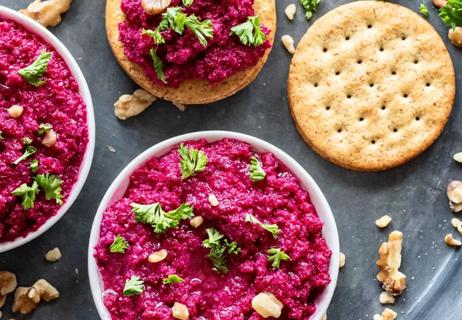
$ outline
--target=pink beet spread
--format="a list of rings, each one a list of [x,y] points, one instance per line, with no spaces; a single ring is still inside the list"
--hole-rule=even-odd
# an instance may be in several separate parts
[[[62,58],[46,41],[14,22],[0,18],[0,130],[4,139],[0,142],[0,242],[10,241],[37,229],[58,212],[60,207],[53,201],[46,200],[42,192],[35,201],[34,209],[24,210],[21,205],[21,198],[12,195],[12,191],[24,183],[31,185],[35,175],[47,173],[57,175],[63,182],[62,187],[63,201],[65,201],[77,179],[80,167],[88,141],[88,130],[86,122],[86,107],[79,93],[78,85]],[[44,51],[54,53],[44,77],[45,84],[37,88],[28,83],[18,74],[18,70],[30,65]],[[58,135],[57,143],[51,147],[46,147],[41,144],[41,138],[36,134],[40,123],[50,123]],[[33,140],[32,145],[38,149],[36,154],[16,166],[11,164],[23,154],[24,147],[22,141],[26,136]],[[13,105],[21,105],[25,110],[19,118],[12,118],[6,110]],[[29,167],[33,159],[40,160],[38,173],[33,173]]]
[[[201,20],[210,19],[213,25],[214,33],[213,39],[208,39],[207,47],[202,46],[195,35],[188,30],[182,36],[170,30],[162,33],[166,39],[166,43],[159,46],[156,52],[164,63],[164,71],[168,86],[176,87],[186,79],[205,79],[211,84],[223,81],[231,76],[256,64],[270,47],[269,40],[257,47],[243,45],[236,35],[231,35],[231,28],[247,21],[247,17],[255,15],[253,7],[253,0],[194,0],[193,4],[183,10],[187,15],[194,14]],[[163,85],[155,73],[149,51],[155,45],[152,38],[141,34],[143,28],[154,30],[160,22],[160,16],[150,16],[145,13],[140,0],[122,0],[121,8],[126,16],[126,21],[119,24],[120,40],[124,46],[126,55],[129,60],[142,66],[147,76],[156,84]],[[180,6],[182,0],[172,0],[171,7]],[[263,30],[269,34],[268,29],[263,26]]]
[[[191,320],[263,320],[251,307],[251,299],[260,292],[269,291],[285,304],[280,319],[308,319],[316,310],[315,299],[330,282],[329,267],[331,252],[321,233],[323,226],[307,193],[289,170],[270,153],[259,154],[267,177],[262,182],[253,182],[249,179],[248,166],[250,157],[255,155],[248,144],[233,140],[225,139],[209,145],[206,141],[190,141],[185,144],[203,150],[209,159],[205,170],[186,180],[182,180],[177,149],[173,149],[163,157],[151,159],[131,176],[129,187],[122,198],[108,207],[103,216],[99,242],[95,248],[95,255],[105,289],[104,303],[114,319],[127,320],[142,319],[173,320],[171,306],[177,301],[188,306]],[[132,202],[143,204],[160,202],[165,211],[172,210],[186,202],[193,206],[195,215],[204,217],[204,223],[196,230],[185,219],[178,229],[170,229],[163,235],[154,234],[152,227],[136,222],[130,206]],[[229,274],[221,275],[212,270],[212,265],[207,255],[209,250],[202,247],[202,241],[207,238],[205,228],[216,228],[229,239],[236,242],[242,250],[240,254],[228,256]],[[134,275],[139,276],[144,282],[146,288],[142,294],[135,296],[122,295],[125,281]],[[266,251],[272,247],[280,247],[291,257],[291,261],[282,261],[279,269],[273,269],[266,256]],[[245,213],[251,213],[262,222],[278,225],[281,231],[276,241],[270,233],[257,225],[245,221]],[[116,235],[121,235],[130,243],[126,253],[110,253],[109,248]],[[150,263],[146,260],[150,254],[161,249],[165,249],[169,252],[166,259],[158,263]],[[169,274],[176,274],[183,278],[184,282],[169,286],[161,283]],[[218,206],[212,206],[208,198],[212,192],[220,202]]]

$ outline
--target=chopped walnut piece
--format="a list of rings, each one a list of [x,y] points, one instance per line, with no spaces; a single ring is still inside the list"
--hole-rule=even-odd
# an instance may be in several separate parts
[[[14,105],[7,109],[8,114],[13,118],[18,118],[23,114],[24,108],[22,106],[18,105]]]
[[[453,160],[457,162],[457,163],[461,163],[462,165],[462,152],[459,152],[453,155]]]
[[[462,211],[462,181],[456,180],[452,180],[448,185],[447,190],[447,194],[449,201],[450,208],[453,212],[457,213],[461,211]]]
[[[339,268],[343,268],[345,265],[346,261],[346,257],[344,253],[340,252],[339,263]]]
[[[392,295],[388,292],[384,291],[386,292],[382,292],[379,297],[379,302],[382,304],[393,304],[395,303],[395,299],[393,295]]]
[[[202,226],[203,220],[204,219],[200,216],[197,216],[193,217],[190,221],[190,225],[194,228],[198,228],[201,224]]]
[[[457,230],[462,236],[462,222],[461,220],[457,218],[453,218],[451,221],[452,226],[457,229]]]
[[[184,320],[188,320],[189,318],[189,311],[186,305],[185,305],[181,303],[175,302],[172,308],[172,315],[175,319]]]
[[[393,320],[397,318],[397,313],[391,309],[389,308],[385,308],[381,315],[383,320]]]
[[[59,298],[59,294],[58,290],[54,287],[47,281],[43,279],[40,279],[32,286],[27,294],[28,298],[32,300],[33,302],[38,304],[41,300],[46,301],[44,302],[49,302],[58,298]]]
[[[294,39],[289,35],[283,35],[281,38],[282,43],[289,53],[294,54],[296,49],[295,48],[294,43]]]
[[[296,12],[297,8],[295,4],[290,4],[286,7],[285,12],[285,13],[288,19],[292,21],[294,19]]]
[[[35,0],[25,9],[20,10],[20,12],[36,21],[42,25],[46,27],[52,26],[53,27],[58,25],[62,20],[61,15],[69,10],[72,0],[46,0],[42,2],[42,0]]]
[[[141,3],[144,10],[146,14],[151,15],[157,15],[162,13],[168,8],[171,3],[171,0],[142,0]]]
[[[432,0],[433,4],[439,8],[440,8],[444,7],[447,3],[448,0]]]
[[[377,260],[377,265],[381,271],[377,274],[377,278],[382,284],[383,289],[393,295],[400,295],[406,288],[406,276],[399,271],[401,264],[401,253],[403,237],[402,233],[398,231],[394,231],[389,235],[388,242],[382,243],[379,249],[379,260]]]
[[[447,234],[444,238],[445,243],[450,246],[457,247],[458,247],[462,246],[462,242],[461,241],[454,238],[452,234]]]
[[[208,199],[210,204],[213,206],[218,206],[219,204],[219,202],[215,195],[212,193],[211,195],[210,193]]]
[[[115,114],[119,119],[124,120],[137,115],[141,113],[151,105],[157,98],[153,96],[146,91],[142,89],[138,89],[131,95],[127,94],[120,97],[118,101],[114,104],[115,110]]]
[[[266,318],[272,317],[275,318],[280,318],[283,306],[282,302],[275,297],[272,293],[268,292],[261,292],[252,299],[252,307],[261,317]]]
[[[168,251],[164,249],[162,249],[149,255],[148,260],[151,263],[157,263],[162,261],[167,258],[168,252]]]
[[[35,303],[30,299],[29,298],[27,294],[31,288],[29,287],[18,287],[15,292],[14,297],[14,299],[12,309],[13,312],[19,312],[22,314],[29,314],[37,308],[37,304]]]
[[[45,254],[45,260],[49,262],[56,262],[60,260],[62,256],[60,249],[57,247],[49,251]]]
[[[385,228],[391,223],[392,219],[389,215],[385,215],[378,219],[377,219],[375,223],[377,227],[382,229]]]
[[[46,133],[42,140],[42,144],[45,146],[50,148],[51,147],[55,145],[57,141],[57,136],[56,132],[52,129]]]
[[[184,112],[186,109],[187,108],[186,105],[178,103],[172,102],[175,107],[182,112]]]
[[[14,291],[16,289],[17,285],[16,275],[10,272],[6,271],[0,271],[0,296],[5,296],[10,293]]]
[[[462,27],[456,27],[449,30],[448,36],[450,40],[455,46],[462,47]]]

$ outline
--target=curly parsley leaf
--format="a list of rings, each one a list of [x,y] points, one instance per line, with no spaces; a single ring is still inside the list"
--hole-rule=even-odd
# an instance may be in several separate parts
[[[287,261],[291,259],[289,255],[288,255],[283,251],[279,248],[272,248],[268,250],[268,255],[267,257],[269,262],[272,262],[272,266],[274,269],[279,268],[280,268],[280,265],[281,261]]]
[[[177,228],[179,225],[181,220],[189,219],[189,218],[193,217],[193,208],[188,204],[183,204],[175,210],[167,212],[164,211],[159,203],[144,205],[134,203],[130,204],[135,215],[135,221],[150,225],[154,228],[154,233],[164,233],[168,229],[173,228]]]
[[[257,47],[264,43],[266,39],[266,34],[262,30],[260,23],[259,16],[249,16],[246,22],[231,28],[231,34],[237,35],[242,43],[247,46],[252,46]]]
[[[154,48],[151,48],[150,50],[150,54],[153,61],[153,66],[157,76],[159,80],[160,80],[165,83],[167,83],[166,78],[165,80],[164,70],[163,72],[164,66],[163,61],[158,57],[156,52]]]
[[[125,238],[120,235],[117,235],[114,239],[113,243],[110,246],[110,252],[113,253],[125,253],[126,249],[128,249],[129,245]]]
[[[27,210],[33,208],[36,197],[39,192],[39,188],[38,184],[34,181],[30,187],[25,183],[20,186],[11,193],[14,195],[20,197],[22,197],[22,201],[21,206],[22,204],[23,209]]]
[[[220,232],[213,228],[206,229],[208,239],[204,240],[202,246],[210,250],[207,256],[212,262],[213,266],[213,270],[219,273],[224,274],[228,273],[227,260],[227,254],[233,254],[237,255],[240,251],[240,248],[238,247],[236,242],[229,242]]]
[[[47,123],[43,123],[41,124],[40,124],[37,132],[38,136],[43,136],[47,134],[53,128],[51,124]]]
[[[462,0],[448,0],[447,4],[443,7],[439,9],[439,15],[442,20],[448,27],[453,28],[457,27],[458,26],[462,26]]]
[[[48,69],[48,64],[53,54],[49,52],[42,52],[32,64],[18,71],[19,74],[30,84],[36,87],[43,85],[46,82],[41,78]]]
[[[22,141],[23,143],[23,145],[30,145],[32,143],[32,139],[28,137],[24,137]]]
[[[264,180],[266,176],[266,174],[262,167],[262,163],[260,161],[257,157],[252,156],[250,160],[249,173],[250,179],[254,182],[258,182]]]
[[[428,8],[424,3],[421,3],[419,7],[419,10],[422,15],[426,17],[429,17],[429,13]]]
[[[61,194],[62,190],[61,186],[63,181],[55,175],[49,174],[40,174],[35,177],[35,180],[40,187],[45,193],[46,200],[54,199],[58,205],[62,205],[63,203],[62,199],[63,195]]]
[[[168,278],[163,279],[163,284],[167,285],[171,285],[176,283],[180,283],[184,281],[182,278],[175,274],[172,274],[167,277]]]
[[[300,2],[305,10],[306,13],[305,16],[307,20],[310,20],[315,12],[317,11],[321,0],[300,0]]]
[[[37,152],[37,148],[33,147],[35,146],[27,145],[23,154],[17,159],[13,162],[14,165],[18,165],[20,162],[25,160]]]
[[[30,168],[33,173],[36,173],[38,171],[39,167],[39,160],[35,159],[31,161]]]
[[[144,290],[144,281],[142,280],[137,276],[132,276],[130,279],[126,280],[125,285],[123,291],[123,295],[128,296],[132,296],[141,294]]]
[[[207,43],[207,38],[213,38],[214,33],[213,30],[212,23],[209,19],[201,21],[194,15],[189,15],[185,21],[185,26],[195,34],[201,44],[205,47],[207,46],[208,42]]]
[[[246,222],[250,222],[254,224],[257,224],[264,229],[271,233],[274,239],[278,239],[277,238],[280,232],[278,225],[274,224],[265,224],[260,221],[252,215],[250,214],[246,214],[245,219]]]
[[[182,0],[183,5],[187,7],[191,6],[193,4],[194,0]]]
[[[197,150],[193,148],[188,148],[181,144],[178,150],[180,157],[180,167],[182,174],[182,179],[186,179],[194,175],[198,172],[204,171],[207,164],[207,158],[206,154],[202,151]]]
[[[145,29],[143,29],[142,34],[150,36],[152,38],[153,38],[155,44],[157,44],[157,45],[165,43],[165,39],[160,32],[162,31],[164,31],[159,28],[157,28],[153,30]]]

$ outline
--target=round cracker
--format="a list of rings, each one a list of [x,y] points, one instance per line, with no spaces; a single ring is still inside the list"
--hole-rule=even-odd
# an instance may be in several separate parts
[[[119,40],[119,32],[118,25],[126,19],[120,7],[121,0],[107,0],[106,5],[106,28],[108,39],[114,54],[120,65],[135,82],[156,97],[176,103],[189,105],[194,104],[206,104],[221,100],[234,94],[249,85],[258,75],[268,58],[271,49],[269,49],[256,65],[243,71],[237,73],[224,81],[212,86],[205,80],[186,80],[177,88],[166,87],[155,84],[148,78],[141,67],[137,64],[128,60],[125,54],[123,45]],[[254,6],[255,14],[260,17],[260,22],[271,30],[268,39],[273,45],[276,28],[276,9],[275,0],[254,0]]]
[[[380,171],[403,164],[426,150],[440,135],[449,117],[455,97],[455,76],[452,61],[441,38],[431,25],[416,13],[400,5],[376,1],[358,1],[341,6],[323,16],[307,32],[299,44],[290,67],[288,86],[290,109],[299,131],[306,142],[322,157],[342,167],[362,171]]]

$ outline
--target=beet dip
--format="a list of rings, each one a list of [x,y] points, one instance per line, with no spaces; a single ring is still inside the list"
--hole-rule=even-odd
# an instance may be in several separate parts
[[[46,41],[14,22],[0,17],[0,198],[0,242],[10,241],[36,230],[55,214],[66,200],[77,179],[80,167],[88,141],[88,130],[86,122],[86,107],[79,93],[78,85],[62,58]],[[19,71],[31,65],[41,55],[46,53],[50,56],[47,69],[41,76],[21,76]],[[24,188],[30,188],[29,192],[24,192]]]
[[[125,53],[129,60],[140,65],[148,77],[157,84],[178,87],[185,79],[203,79],[212,84],[220,82],[239,72],[257,64],[271,45],[267,40],[258,46],[244,45],[236,35],[231,33],[232,28],[247,21],[247,18],[254,15],[253,0],[194,0],[190,6],[183,6],[182,0],[172,0],[170,7],[180,7],[187,16],[194,15],[201,21],[210,20],[213,28],[213,37],[207,39],[207,45],[201,44],[197,36],[188,28],[181,34],[169,29],[161,32],[165,42],[159,45],[155,44],[152,37],[142,33],[143,29],[155,30],[162,19],[162,15],[148,15],[143,8],[141,0],[122,0],[121,8],[127,19],[119,24],[120,40],[123,44]],[[165,84],[161,81],[153,66],[153,60],[150,54],[152,48],[156,49],[157,55],[163,64],[163,72],[165,76]],[[261,26],[261,30],[266,34],[270,32],[265,26]]]
[[[209,144],[203,140],[184,143],[188,150],[201,150],[207,158],[206,166],[185,179],[179,163],[182,157],[176,147],[160,158],[153,158],[134,172],[124,196],[106,209],[102,220],[99,243],[95,246],[95,255],[104,286],[103,300],[113,319],[123,320],[146,319],[161,320],[184,319],[173,315],[175,302],[184,305],[192,320],[252,320],[263,319],[252,306],[252,301],[259,293],[270,292],[283,306],[279,319],[307,320],[316,310],[315,300],[330,282],[329,269],[331,251],[322,235],[323,224],[319,218],[308,194],[289,170],[271,153],[255,154],[247,143],[228,139]],[[192,207],[193,214],[163,232],[156,232],[157,223],[148,223],[134,212],[134,206],[158,203],[165,212],[175,210],[185,203]],[[221,246],[229,250],[224,259],[224,271],[219,269],[221,260],[210,256],[212,249],[204,245],[211,229],[222,235]],[[134,292],[125,291],[133,276],[145,283]],[[279,262],[269,259],[269,249],[285,253]],[[112,251],[116,238],[124,238],[125,248],[117,252]],[[253,160],[258,161],[262,174],[250,175]],[[164,256],[156,261],[151,261],[152,255],[164,251]],[[203,223],[197,223],[197,217],[201,217]]]

